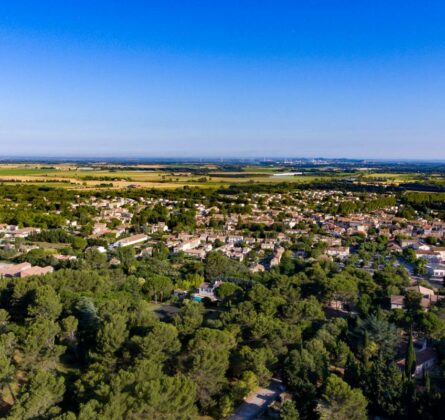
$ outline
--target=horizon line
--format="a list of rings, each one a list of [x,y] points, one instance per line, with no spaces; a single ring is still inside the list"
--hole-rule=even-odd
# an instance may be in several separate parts
[[[217,162],[232,161],[251,161],[258,162],[296,160],[307,160],[346,161],[366,163],[379,162],[407,162],[430,163],[445,163],[445,158],[438,158],[434,159],[428,158],[408,158],[404,157],[396,158],[348,157],[303,156],[268,156],[258,155],[246,157],[238,156],[208,156],[208,155],[184,157],[176,156],[140,156],[136,157],[133,155],[97,155],[93,154],[89,155],[68,155],[18,155],[0,156],[0,162],[28,161],[37,163],[43,161],[87,161],[91,162],[96,161],[117,161],[121,160],[144,161],[184,161],[200,163],[205,163],[205,161]]]

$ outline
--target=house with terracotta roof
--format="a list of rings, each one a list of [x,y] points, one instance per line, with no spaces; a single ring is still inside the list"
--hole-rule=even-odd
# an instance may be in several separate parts
[[[402,295],[391,295],[390,299],[391,309],[403,309],[404,307],[404,301],[405,297]]]
[[[4,266],[0,268],[0,277],[21,278],[36,275],[44,275],[50,273],[54,271],[53,267],[49,266],[43,267],[33,266],[29,263],[26,262],[24,263]]]

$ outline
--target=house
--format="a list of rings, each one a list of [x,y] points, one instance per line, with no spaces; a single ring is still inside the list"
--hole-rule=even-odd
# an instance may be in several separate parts
[[[341,240],[340,238],[332,237],[320,237],[319,240],[321,242],[327,243],[329,247],[341,246]]]
[[[429,371],[437,365],[437,355],[436,351],[432,348],[425,348],[419,351],[416,351],[416,367],[414,372],[413,377],[417,378],[421,378],[425,372]],[[405,366],[405,359],[400,359],[397,363],[400,369],[404,370]]]
[[[102,236],[110,232],[110,231],[105,223],[95,223],[93,228],[92,235],[97,236]]]
[[[265,271],[265,266],[259,263],[258,263],[256,264],[255,264],[249,268],[250,272],[254,273],[263,272]]]
[[[427,250],[416,250],[416,257],[418,258],[422,258],[426,260],[430,263],[440,263],[441,261],[441,254],[438,252]]]
[[[24,263],[4,266],[0,268],[0,277],[9,277],[22,278],[35,275],[44,275],[50,273],[54,271],[53,267],[50,266],[44,267],[33,266],[29,263],[26,262]]]
[[[418,248],[420,244],[418,240],[412,239],[401,239],[400,242],[401,249],[410,248],[418,249]]]
[[[144,234],[136,234],[138,235],[133,235],[129,237],[121,239],[117,241],[113,244],[112,243],[111,248],[116,248],[134,245],[145,242],[147,239],[148,241],[148,236]]]
[[[148,231],[152,234],[158,232],[167,232],[169,229],[167,225],[163,222],[159,222],[158,224],[152,225],[148,227]]]
[[[333,257],[341,258],[342,259],[347,257],[350,255],[350,251],[349,247],[331,247],[326,250],[326,255]]]
[[[244,237],[240,235],[228,235],[226,239],[226,243],[231,244],[238,244],[244,241]]]
[[[444,278],[445,276],[445,264],[431,264],[427,265],[428,272],[431,277],[438,278]]]
[[[118,258],[112,257],[114,258],[111,258],[109,262],[110,264],[110,266],[116,267],[120,265],[121,263],[121,262]]]
[[[405,291],[414,291],[418,293],[422,296],[421,300],[420,305],[424,310],[429,310],[433,304],[437,303],[437,302],[440,298],[441,297],[437,296],[433,290],[420,285],[416,286],[407,287]]]
[[[413,290],[419,293],[424,297],[426,298],[430,298],[433,296],[435,296],[435,292],[433,290],[420,285],[416,285],[416,286],[407,287],[406,289],[407,291],[412,290]]]
[[[215,290],[214,286],[207,282],[205,282],[198,286],[198,293],[203,294],[213,294],[214,290]]]
[[[391,298],[391,309],[403,309],[404,305],[404,296],[402,295],[391,295],[390,300]]]
[[[260,248],[263,250],[273,250],[275,246],[275,243],[272,241],[268,242],[265,242],[260,245]]]
[[[198,258],[202,260],[206,258],[207,253],[204,249],[200,248],[198,249],[191,249],[184,251],[185,254],[190,256]]]
[[[77,257],[75,256],[70,255],[54,254],[53,257],[55,259],[58,261],[73,261],[77,259]]]
[[[402,250],[401,246],[399,246],[396,242],[392,241],[393,242],[389,242],[387,246],[388,249],[394,252],[400,252]]]
[[[420,294],[421,296],[420,306],[425,310],[429,310],[441,297],[436,295],[433,290],[420,285],[408,287],[404,290],[409,291],[414,291]],[[404,309],[404,304],[405,296],[401,295],[393,295],[390,297],[391,309]]]
[[[26,238],[32,234],[36,233],[40,233],[41,230],[39,228],[27,227],[25,228],[16,228],[7,232],[5,235],[6,237],[21,238]]]
[[[174,252],[176,253],[182,251],[184,252],[187,251],[194,249],[200,246],[201,242],[200,238],[196,238],[198,239],[194,239],[187,241],[181,243],[175,247],[174,248]]]
[[[221,281],[216,281],[212,283],[205,282],[201,284],[198,288],[198,293],[196,293],[192,294],[193,299],[199,301],[200,301],[205,298],[207,298],[213,301],[217,300],[215,293],[216,289],[224,282]]]
[[[173,296],[177,297],[178,299],[182,300],[188,295],[188,291],[181,289],[175,289],[173,292]]]
[[[18,276],[18,277],[23,278],[30,276],[38,276],[48,274],[53,272],[54,271],[53,267],[49,266],[43,267],[34,266],[26,270],[21,271]]]
[[[270,262],[270,267],[275,267],[279,265],[281,261],[282,256],[285,250],[281,247],[280,247],[275,250],[272,258]]]
[[[0,277],[19,277],[20,272],[31,268],[32,267],[30,263],[25,262],[25,263],[10,265],[6,265],[0,268]]]
[[[439,253],[441,261],[445,262],[445,247],[436,247],[432,250],[435,252]]]
[[[138,258],[143,257],[151,257],[153,254],[153,248],[152,246],[148,246],[141,250],[139,254],[137,256]]]

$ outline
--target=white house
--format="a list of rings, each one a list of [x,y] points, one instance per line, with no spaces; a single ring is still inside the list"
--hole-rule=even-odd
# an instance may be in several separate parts
[[[444,278],[445,276],[445,264],[428,264],[427,267],[429,274],[431,277],[440,278]]]
[[[331,247],[333,248],[329,248],[326,250],[326,254],[329,256],[341,258],[345,258],[349,256],[350,255],[350,251],[349,247]]]
[[[129,237],[121,239],[117,241],[113,244],[112,243],[111,248],[115,248],[129,246],[134,245],[145,242],[147,239],[148,241],[148,236],[144,234],[136,234],[138,235],[133,235]]]

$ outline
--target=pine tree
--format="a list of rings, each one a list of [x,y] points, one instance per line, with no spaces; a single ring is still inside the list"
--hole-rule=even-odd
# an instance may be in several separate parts
[[[415,371],[416,367],[416,356],[413,343],[412,333],[410,333],[409,338],[408,346],[406,355],[405,364],[405,371],[407,378],[411,378]]]
[[[366,366],[370,365],[369,364],[369,354],[368,350],[369,346],[369,334],[367,330],[365,328],[363,339],[362,355],[363,359],[363,364]]]
[[[423,384],[425,388],[425,392],[428,393],[432,392],[431,391],[431,384],[430,377],[428,372],[424,370],[423,375]]]
[[[346,382],[347,382],[351,385],[357,387],[359,386],[360,376],[360,367],[355,358],[352,352],[349,352],[345,368],[344,378]]]
[[[356,420],[367,420],[367,412],[366,408],[368,403],[361,390],[356,388],[352,388],[338,376],[334,375],[330,375],[328,378],[325,392],[322,399],[317,407],[317,411],[321,420],[341,420],[345,419]]]
[[[293,401],[288,400],[284,402],[280,411],[280,420],[299,420],[300,418],[299,413]]]

